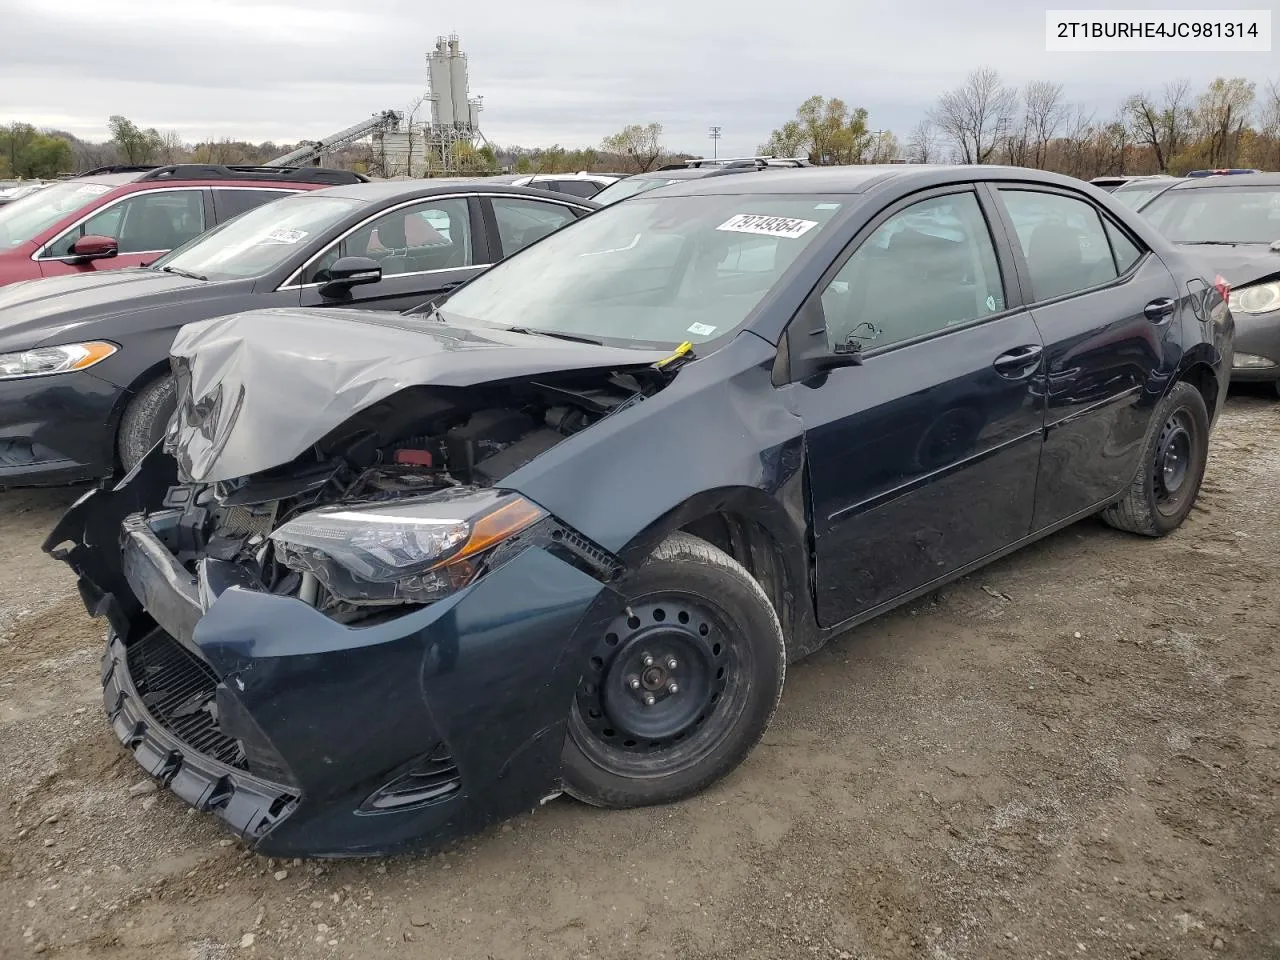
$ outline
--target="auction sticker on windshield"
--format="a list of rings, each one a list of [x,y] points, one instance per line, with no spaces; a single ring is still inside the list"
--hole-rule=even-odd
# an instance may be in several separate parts
[[[265,235],[262,242],[271,243],[296,244],[307,236],[307,232],[299,229],[283,228],[278,228]]]
[[[817,221],[783,217],[746,214],[738,214],[716,228],[717,230],[787,238],[798,238],[817,225]]]

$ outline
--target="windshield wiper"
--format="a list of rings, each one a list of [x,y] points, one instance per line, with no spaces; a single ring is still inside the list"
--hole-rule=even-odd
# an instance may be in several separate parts
[[[171,266],[164,266],[161,271],[201,281],[207,281],[208,277],[178,268]]]
[[[585,343],[598,346],[603,345],[602,341],[586,337],[563,333],[517,326],[505,328],[506,332],[510,332],[528,335],[540,335],[574,342]]]
[[[1229,241],[1207,240],[1200,241],[1178,241],[1179,245],[1195,246],[1202,245],[1214,245],[1237,246],[1247,241]]]

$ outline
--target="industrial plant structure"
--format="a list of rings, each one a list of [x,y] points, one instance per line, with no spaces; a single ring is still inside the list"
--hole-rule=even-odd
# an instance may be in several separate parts
[[[457,35],[438,36],[434,49],[427,54],[428,92],[416,99],[407,112],[387,110],[315,142],[299,144],[297,149],[270,162],[275,165],[317,164],[324,155],[359,140],[371,138],[376,165],[384,176],[427,176],[448,175],[466,170],[468,158],[478,143],[486,142],[480,129],[479,118],[483,98],[470,96],[467,60]],[[419,109],[429,103],[429,119],[419,119]]]
[[[418,103],[429,104],[429,119],[420,122],[415,111],[411,111],[405,122],[394,131],[386,130],[374,133],[374,151],[388,175],[431,176],[458,172],[464,168],[467,155],[477,144],[486,142],[480,129],[479,114],[483,107],[482,98],[470,96],[467,57],[461,49],[458,35],[438,36],[434,49],[427,54],[428,92]]]

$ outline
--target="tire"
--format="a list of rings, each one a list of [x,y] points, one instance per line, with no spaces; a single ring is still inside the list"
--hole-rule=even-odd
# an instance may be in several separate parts
[[[1195,504],[1207,461],[1209,430],[1208,412],[1203,397],[1196,388],[1186,383],[1177,383],[1156,408],[1143,450],[1140,468],[1123,498],[1103,511],[1103,520],[1115,528],[1145,536],[1162,537],[1179,527]],[[1165,466],[1175,472],[1167,474]]]
[[[680,531],[666,538],[646,561],[619,585],[630,603],[596,642],[572,706],[562,758],[563,789],[572,796],[594,806],[624,808],[673,802],[699,792],[736,768],[760,739],[775,712],[785,680],[786,650],[778,615],[761,587],[739,563],[706,541]],[[645,667],[646,654],[655,662]]]
[[[176,408],[176,384],[171,376],[165,375],[142,387],[128,404],[123,414],[118,434],[117,450],[122,467],[127,471],[133,468],[164,435],[169,421]]]

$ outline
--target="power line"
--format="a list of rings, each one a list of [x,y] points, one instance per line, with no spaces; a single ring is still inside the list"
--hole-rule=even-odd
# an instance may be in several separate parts
[[[713,159],[718,158],[718,141],[721,137],[722,127],[712,125],[709,130],[709,136],[713,143]]]

